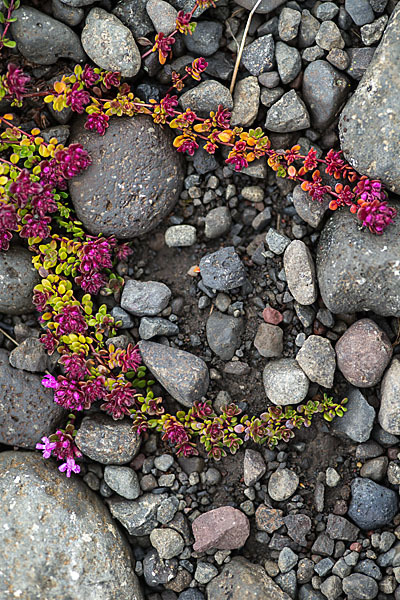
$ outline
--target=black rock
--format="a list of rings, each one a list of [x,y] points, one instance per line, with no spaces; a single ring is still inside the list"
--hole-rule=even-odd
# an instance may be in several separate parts
[[[230,246],[207,255],[202,258],[199,265],[200,269],[200,273],[204,284],[208,287],[220,291],[227,291],[239,287],[245,283],[246,279],[246,274],[244,266],[234,248]]]
[[[365,478],[356,478],[351,485],[352,496],[348,512],[348,516],[362,529],[367,530],[373,530],[388,525],[396,514],[398,509],[398,496],[394,491]]]

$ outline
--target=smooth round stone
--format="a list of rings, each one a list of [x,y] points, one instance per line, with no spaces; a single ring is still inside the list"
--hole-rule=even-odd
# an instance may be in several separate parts
[[[205,117],[209,117],[210,111],[214,111],[219,104],[230,111],[233,107],[233,100],[228,88],[223,85],[219,82],[212,80],[207,80],[197,85],[193,88],[183,93],[179,101],[181,106],[184,111],[189,108],[195,112],[200,116]]]
[[[165,242],[168,247],[183,247],[192,246],[196,241],[196,227],[189,225],[176,225],[168,228],[165,233]]]
[[[241,80],[236,84],[233,99],[233,109],[230,122],[230,126],[235,126],[248,127],[253,124],[257,116],[259,106],[260,88],[258,81],[256,77],[250,76]]]
[[[275,405],[282,406],[293,404],[297,404],[305,398],[308,392],[309,384],[308,378],[298,364],[295,359],[288,358],[284,358],[268,362],[263,373],[263,380],[265,391],[267,396]]]
[[[153,124],[152,120],[144,116],[138,116],[134,118],[115,118],[110,120],[110,126],[103,137],[83,129],[81,120],[75,123],[72,132],[71,143],[80,143],[87,149],[92,159],[92,165],[81,175],[71,180],[69,187],[72,200],[78,217],[91,234],[115,235],[119,239],[130,239],[144,234],[155,228],[174,207],[179,197],[183,181],[182,166],[179,155],[172,147],[172,137],[167,130]]]
[[[11,246],[7,252],[0,252],[0,313],[16,315],[32,312],[34,308],[32,301],[33,289],[40,281],[36,271],[32,265],[32,254],[24,248]]]
[[[154,528],[150,534],[150,542],[157,551],[161,559],[170,559],[180,554],[183,550],[185,545],[182,537],[176,530],[169,528]]]
[[[289,245],[285,251],[284,258],[284,268],[287,280],[288,287],[290,292],[298,303],[302,305],[311,305],[317,298],[318,293],[317,286],[315,268],[312,256],[307,246],[300,240],[294,240]]]
[[[87,456],[93,460],[105,465],[110,464],[118,465],[128,463],[135,457],[139,450],[141,442],[141,437],[132,432],[132,424],[129,420],[115,421],[108,416],[103,414],[93,414],[95,415],[85,417],[82,422],[75,439],[77,447]]]
[[[96,600],[100,598],[104,600],[144,600],[138,580],[132,567],[130,551],[128,546],[100,498],[93,492],[76,475],[68,479],[59,470],[55,461],[42,459],[38,454],[23,452],[2,452],[0,456],[0,494],[2,499],[0,509],[0,542],[2,550],[0,557],[0,594],[1,598],[41,599]]]
[[[268,484],[268,492],[272,499],[276,501],[284,501],[290,498],[296,490],[299,484],[299,476],[293,471],[285,468],[283,469],[279,469],[271,474]]]
[[[140,487],[137,475],[133,469],[129,467],[111,465],[107,465],[104,470],[104,480],[111,489],[124,498],[132,500],[137,498],[140,494]]]
[[[355,522],[357,526],[365,530],[373,530],[388,525],[396,514],[398,509],[398,494],[392,490],[380,485],[369,479],[357,478],[352,483],[351,488],[352,496],[348,512],[348,516]]]
[[[163,32],[167,36],[175,30],[176,26],[177,10],[170,4],[162,0],[148,0],[146,7],[147,12],[157,32]]]

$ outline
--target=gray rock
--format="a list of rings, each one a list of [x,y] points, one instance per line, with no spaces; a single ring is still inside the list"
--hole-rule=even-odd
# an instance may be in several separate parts
[[[397,512],[398,508],[398,501],[397,494],[392,490],[380,485],[369,479],[357,478],[353,480],[351,487],[352,496],[348,512],[348,516],[362,529],[367,530],[371,530],[379,528],[389,524]]]
[[[192,35],[188,35],[184,36],[184,42],[188,51],[195,56],[203,56],[208,57],[213,55],[219,48],[221,39],[223,32],[223,25],[217,21],[201,21],[197,23],[196,28]]]
[[[101,68],[112,71],[119,71],[122,77],[134,77],[139,71],[141,64],[141,58],[138,48],[131,32],[115,15],[109,13],[98,7],[96,7],[91,10],[86,18],[86,23],[81,36],[82,44],[85,51],[92,60]]]
[[[129,420],[115,421],[106,415],[100,414],[94,414],[83,419],[75,440],[78,447],[86,456],[102,464],[108,464],[121,465],[129,462],[135,457],[139,450],[141,442],[141,438],[132,431],[132,425]]]
[[[170,528],[155,528],[150,533],[150,541],[153,547],[157,550],[158,554],[161,559],[170,559],[180,554],[183,550],[185,545],[182,537],[178,532]]]
[[[283,84],[287,84],[294,80],[300,72],[302,64],[300,54],[298,50],[282,42],[277,42],[275,52],[278,71]],[[300,15],[298,11],[293,11]]]
[[[270,89],[274,88],[278,86],[280,81],[279,74],[275,71],[271,71],[273,72],[268,72],[261,74],[258,78],[259,83],[263,86]]]
[[[259,106],[260,88],[256,77],[250,76],[238,81],[235,87],[233,99],[233,109],[230,122],[230,126],[235,126],[248,127],[253,124],[257,116]]]
[[[243,320],[214,310],[208,318],[206,328],[207,342],[212,351],[223,360],[228,361],[234,356],[235,350],[241,345],[241,336],[243,329]]]
[[[44,388],[41,383],[41,377],[14,369],[9,364],[9,355],[4,349],[0,349],[0,443],[25,448],[34,448],[43,436],[47,436],[54,432],[60,425],[65,415],[65,411],[53,401],[53,394],[52,390]]]
[[[332,559],[327,557],[318,562],[314,569],[317,574],[321,577],[323,577],[327,575],[331,570],[334,564],[334,562]]]
[[[360,48],[347,48],[346,52],[349,56],[350,62],[349,66],[346,72],[349,75],[354,79],[358,81],[361,79],[369,65],[374,55],[376,49],[375,47],[371,48],[364,47]]]
[[[272,499],[279,502],[287,500],[294,494],[299,484],[299,478],[295,472],[284,467],[283,469],[279,469],[273,472],[268,482],[268,493]]]
[[[221,206],[213,209],[208,212],[205,219],[205,235],[207,239],[214,239],[219,237],[225,234],[229,231],[231,227],[232,221],[229,208],[225,206]]]
[[[84,16],[84,10],[81,8],[69,7],[64,3],[60,0],[52,0],[52,13],[54,18],[72,27],[79,24],[83,20]]]
[[[205,118],[209,116],[210,111],[213,111],[219,104],[230,110],[233,108],[233,99],[228,89],[224,85],[217,81],[211,80],[203,81],[203,82],[191,89],[183,93],[179,100],[181,106],[184,111],[188,108],[191,108],[198,115]]]
[[[341,579],[336,575],[332,575],[322,582],[320,590],[325,597],[329,600],[335,600],[339,598],[342,593],[342,586]]]
[[[306,48],[302,51],[302,57],[303,61],[308,62],[312,62],[320,59],[324,57],[325,53],[323,49],[318,46],[314,46]]]
[[[363,388],[372,387],[380,381],[385,370],[393,354],[393,349],[389,339],[386,334],[375,322],[370,319],[361,319],[349,327],[336,344],[336,351],[338,367],[346,379],[354,386]]]
[[[168,228],[165,233],[165,242],[168,247],[184,247],[191,246],[195,244],[197,235],[195,227],[190,225],[176,225]]]
[[[268,130],[275,132],[293,132],[310,127],[310,120],[308,112],[304,103],[297,94],[295,90],[290,90],[268,110],[265,125]]]
[[[264,89],[261,91],[260,100],[265,107],[269,108],[275,104],[283,95],[285,92],[284,88],[279,87],[271,89]]]
[[[68,125],[64,125],[60,124],[62,125],[57,125],[46,129],[41,131],[41,135],[46,143],[50,143],[50,139],[54,137],[58,138],[58,142],[66,146],[70,133],[70,128]]]
[[[266,471],[266,465],[262,456],[259,452],[250,449],[246,449],[245,452],[243,465],[244,475],[244,482],[247,487],[253,486],[254,484],[262,478]]]
[[[158,32],[163,32],[166,36],[173,32],[176,28],[176,21],[178,13],[176,9],[167,2],[163,0],[148,0],[146,7],[146,11],[152,22],[157,33]]]
[[[389,158],[397,153],[397,147],[393,140],[398,138],[400,130],[400,121],[395,117],[399,112],[398,78],[395,66],[398,62],[400,55],[400,5],[396,5],[382,40],[364,76],[362,81],[342,112],[339,123],[339,131],[341,146],[345,157],[356,170],[373,179],[379,179],[393,191],[399,194],[400,190],[400,171],[398,165]]]
[[[0,584],[0,595],[5,599],[11,590],[16,590],[21,598],[68,598],[72,600],[101,598],[105,600],[111,600],[116,597],[120,600],[144,600],[136,575],[132,567],[129,548],[99,497],[94,493],[76,476],[69,479],[59,472],[55,461],[45,461],[37,454],[22,452],[2,452],[0,456],[0,487],[2,500],[0,512],[2,554],[0,558],[0,568],[5,577]]]
[[[307,546],[308,542],[306,536],[310,531],[312,526],[311,519],[307,515],[299,513],[301,514],[289,514],[284,518],[284,522],[288,532],[289,537],[293,540],[298,544],[302,546]]]
[[[233,70],[234,66],[234,62],[230,54],[226,54],[225,52],[218,51],[212,56],[207,58],[208,65],[207,70],[207,74],[214,78],[215,77],[224,81],[230,80]]]
[[[130,467],[107,465],[104,470],[104,479],[106,483],[111,489],[124,498],[131,500],[136,499],[140,494],[140,486],[136,472]]]
[[[383,236],[378,236],[367,231],[360,231],[357,218],[348,211],[337,211],[327,223],[320,237],[317,255],[317,272],[320,292],[325,305],[332,313],[351,313],[368,310],[384,316],[400,316],[400,289],[398,283],[398,270],[396,266],[400,247],[400,218],[387,228]]]
[[[124,329],[128,329],[134,326],[134,322],[131,316],[124,310],[120,307],[119,306],[115,306],[111,311],[111,315],[115,320],[116,321],[121,321],[121,327]]]
[[[213,579],[207,586],[207,600],[242,600],[247,597],[256,599],[261,598],[276,600],[290,600],[290,596],[280,589],[266,573],[266,571],[259,565],[251,563],[242,557],[235,557],[229,564],[225,566],[219,576]]]
[[[345,518],[339,515],[329,514],[326,529],[326,533],[334,540],[342,540],[351,542],[356,540],[359,533],[359,529],[353,524]]]
[[[310,252],[306,245],[300,240],[293,240],[284,252],[284,268],[289,290],[292,295],[299,304],[306,305],[310,305],[314,303],[318,295],[314,262]]]
[[[379,590],[378,585],[374,579],[362,574],[354,573],[343,579],[343,590],[350,600],[358,600],[356,599],[371,600],[377,598]]]
[[[145,494],[136,500],[127,500],[123,501],[115,499],[111,499],[107,502],[112,514],[127,530],[130,535],[141,536],[150,534],[153,529],[157,526],[157,520],[156,516],[158,507],[161,505],[162,501],[166,499],[166,494]]]
[[[140,115],[133,118],[122,118],[110,119],[110,125],[104,136],[85,130],[80,119],[75,122],[72,130],[71,143],[80,143],[91,155],[92,165],[81,175],[71,180],[69,187],[72,200],[78,217],[91,234],[114,235],[118,238],[129,239],[148,232],[155,228],[174,207],[179,197],[183,180],[182,166],[178,153],[172,148],[172,137],[165,128],[155,127],[151,119]]]
[[[176,336],[179,332],[179,327],[174,323],[166,319],[158,317],[142,317],[139,328],[139,334],[140,338],[144,340],[148,340],[156,336]]]
[[[371,23],[374,19],[374,13],[368,0],[345,0],[345,8],[347,12],[350,16],[356,25],[361,26],[367,23]]]
[[[299,31],[298,42],[299,48],[304,48],[312,46],[314,44],[316,36],[319,30],[320,22],[311,14],[309,10],[306,9],[301,12],[301,21]]]
[[[194,401],[200,400],[206,394],[209,383],[209,375],[207,366],[202,359],[187,352],[152,342],[144,341],[139,341],[139,347],[143,362],[159,382],[176,401],[185,406],[191,407]]]
[[[65,5],[72,7],[85,7],[90,5],[94,3],[95,0],[62,0]]]
[[[344,50],[338,48],[334,48],[327,54],[327,61],[340,70],[344,70],[348,68],[350,64],[350,59],[348,55]]]
[[[315,382],[326,388],[332,388],[336,365],[335,352],[329,340],[320,336],[314,335],[310,335],[305,341],[303,345],[297,354],[296,359],[300,366],[306,374],[310,381]]]
[[[360,470],[360,476],[366,478],[372,479],[372,480],[377,482],[381,481],[385,476],[388,469],[388,457],[382,456],[370,460],[364,463]],[[390,478],[388,473],[388,478],[390,483],[393,483]]]
[[[85,54],[78,36],[65,24],[29,6],[23,6],[13,12],[13,17],[17,20],[11,24],[11,31],[13,39],[16,41],[18,49],[24,57],[33,62],[43,65],[50,65],[55,63],[60,57],[73,59],[77,62],[83,62],[85,59]]]
[[[48,356],[44,347],[39,339],[31,337],[25,340],[10,353],[9,360],[12,367],[23,370],[33,372],[45,372],[48,366]]]
[[[163,472],[165,472],[169,470],[172,466],[174,462],[174,459],[172,455],[166,454],[162,454],[164,455],[157,456],[154,460],[154,466],[159,470]]]
[[[331,425],[332,431],[337,435],[360,443],[369,440],[375,417],[375,410],[367,401],[359,389],[350,387],[348,393],[348,403],[345,405],[347,410],[343,417],[334,419]]]
[[[161,312],[168,304],[171,297],[171,291],[166,285],[160,282],[150,281],[145,282],[134,280],[128,280],[123,289],[121,300],[121,305],[123,309],[136,316],[154,316]]]
[[[242,62],[245,68],[254,76],[258,76],[267,71],[272,71],[274,64],[274,52],[275,46],[272,34],[262,36],[245,47],[242,57]]]
[[[297,555],[289,547],[285,547],[287,548],[282,549],[279,555],[278,560],[278,566],[281,573],[286,573],[292,569],[297,565],[299,559]]]
[[[394,358],[382,381],[381,390],[381,400],[380,409],[378,417],[381,427],[390,434],[399,435],[400,433],[400,406],[398,401],[400,393],[400,362],[398,358]]]
[[[311,114],[313,126],[319,129],[326,129],[332,122],[341,106],[345,101],[350,90],[350,85],[347,77],[338,71],[330,64],[323,60],[316,60],[308,65],[304,72],[303,83],[303,96]]]
[[[11,246],[7,252],[0,252],[0,313],[15,315],[23,314],[35,310],[32,301],[33,289],[40,281],[36,271],[32,265],[32,256],[30,252],[20,247]]]
[[[151,34],[154,30],[153,25],[147,13],[146,8],[147,0],[120,0],[112,12],[124,25],[130,29],[135,38],[143,36],[145,37]]]
[[[264,369],[263,374],[263,381],[266,394],[269,399],[276,405],[282,406],[299,403],[306,397],[309,386],[309,381],[305,374],[295,360],[290,358],[284,358],[269,362]]]
[[[258,328],[254,341],[254,345],[257,349],[261,356],[268,358],[275,358],[281,356],[283,352],[283,331],[280,327],[266,323],[261,323]]]
[[[382,579],[382,575],[381,571],[374,561],[370,559],[366,559],[361,561],[356,565],[355,570],[357,573],[361,573],[368,576],[372,577],[378,581]]]
[[[336,24],[332,21],[324,21],[320,26],[318,33],[316,36],[315,40],[318,45],[325,50],[329,51],[334,48],[344,48],[345,44],[339,29]]]
[[[329,207],[330,197],[326,196],[321,203],[314,200],[309,195],[307,191],[302,190],[301,185],[297,185],[293,191],[293,203],[297,213],[304,221],[316,229],[321,223],[323,218]]]
[[[374,12],[378,14],[383,12],[385,10],[387,3],[388,5],[388,0],[369,0],[369,2]]]
[[[212,579],[218,575],[218,569],[214,566],[209,563],[198,561],[196,569],[194,576],[195,580],[199,583],[203,585],[209,583]]]
[[[302,15],[299,11],[291,8],[284,7],[281,12],[279,16],[278,31],[280,39],[285,42],[293,40],[296,38]]]
[[[161,524],[167,524],[171,522],[174,518],[178,510],[179,506],[179,500],[174,496],[165,499],[160,505],[157,510],[157,521]]]
[[[334,2],[323,2],[317,6],[315,11],[315,15],[320,21],[333,20],[339,12],[339,6],[333,3]]]
[[[160,558],[156,550],[152,550],[147,553],[143,561],[143,574],[147,585],[154,587],[171,582],[176,577],[178,570],[178,562],[176,559],[164,560]]]
[[[284,252],[291,242],[289,238],[283,234],[280,233],[273,228],[270,228],[267,233],[265,239],[269,249],[275,254],[280,255]]]
[[[388,16],[384,15],[372,23],[364,25],[360,30],[362,42],[367,46],[369,46],[375,43],[379,42],[385,29],[388,20]]]
[[[246,280],[246,273],[243,265],[233,246],[229,246],[221,249],[211,254],[207,254],[201,259],[199,264],[201,277],[203,282],[207,287],[220,291],[227,291],[242,286]]]

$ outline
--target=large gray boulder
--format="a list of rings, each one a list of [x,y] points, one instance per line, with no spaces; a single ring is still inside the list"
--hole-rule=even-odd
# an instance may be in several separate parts
[[[16,315],[32,312],[34,308],[32,301],[33,289],[40,281],[36,271],[32,265],[32,254],[27,250],[20,247],[11,246],[7,252],[0,252],[0,313]]]
[[[360,311],[371,311],[384,316],[400,316],[400,271],[399,267],[400,245],[400,218],[390,225],[380,237],[368,231],[361,231],[358,219],[348,211],[335,211],[322,231],[317,252],[317,273],[320,292],[326,306],[332,313],[352,313]],[[389,203],[399,209],[398,203]]]
[[[339,130],[341,145],[345,157],[357,171],[372,178],[381,179],[393,192],[400,193],[400,165],[398,159],[398,142],[400,135],[400,97],[399,93],[400,83],[400,3],[394,10],[383,37],[356,91],[342,112],[339,123]]]
[[[77,477],[66,478],[58,469],[56,463],[51,460],[46,461],[38,454],[23,452],[2,452],[0,457],[0,546],[2,550],[0,554],[0,598],[12,598],[50,600],[56,598],[60,600],[116,600],[144,600],[131,563],[129,548],[100,498]]]

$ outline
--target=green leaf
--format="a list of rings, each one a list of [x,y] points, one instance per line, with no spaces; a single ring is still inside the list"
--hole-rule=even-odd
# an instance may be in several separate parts
[[[16,47],[16,42],[8,39],[4,39],[3,42],[3,44],[5,47],[14,48]]]
[[[5,23],[5,18],[4,14],[0,12],[0,23],[3,23],[1,24]]]

